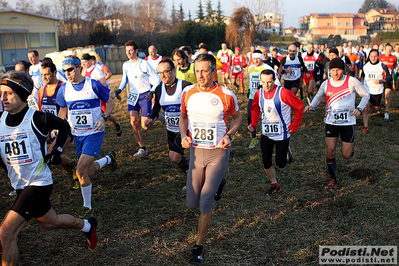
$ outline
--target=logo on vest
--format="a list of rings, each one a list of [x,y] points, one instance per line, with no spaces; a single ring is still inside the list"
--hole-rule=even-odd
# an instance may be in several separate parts
[[[213,98],[211,101],[211,104],[215,106],[218,105],[219,101],[217,98]]]
[[[268,106],[267,111],[269,112],[267,113],[271,113],[272,109],[272,107]]]

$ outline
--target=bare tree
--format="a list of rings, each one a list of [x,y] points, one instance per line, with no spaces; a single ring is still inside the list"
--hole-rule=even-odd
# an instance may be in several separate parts
[[[160,28],[165,22],[165,4],[164,0],[138,0],[135,5],[135,9],[136,17],[138,18],[140,27],[142,32],[152,34]]]
[[[86,1],[86,7],[87,13],[86,18],[91,21],[95,21],[97,19],[107,17],[105,16],[110,15],[108,12],[108,7],[107,3],[103,0],[88,0],[90,1]]]
[[[249,9],[245,7],[242,7],[235,10],[231,18],[231,22],[226,28],[226,39],[230,46],[238,45],[243,46],[250,46],[253,42],[256,35],[254,16]]]
[[[52,3],[50,2],[46,2],[44,3],[40,3],[40,4],[37,8],[35,13],[41,15],[53,17],[56,17],[56,13],[55,15],[54,10],[52,7]]]
[[[0,9],[5,9],[10,8],[10,7],[9,3],[5,0],[0,0]]]
[[[31,11],[34,11],[36,9],[35,5],[31,2],[27,0],[17,0],[19,1],[15,2],[15,8],[24,12],[33,13],[35,13]]]

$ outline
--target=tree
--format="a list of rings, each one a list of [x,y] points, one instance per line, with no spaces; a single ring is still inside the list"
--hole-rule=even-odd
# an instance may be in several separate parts
[[[189,8],[188,19],[190,21],[192,21],[191,12],[191,11]]]
[[[245,46],[249,46],[252,44],[256,34],[255,24],[254,17],[249,9],[245,7],[242,7],[235,10],[231,18],[231,22],[226,29],[226,39],[231,47],[236,45]]]
[[[173,28],[177,23],[176,9],[175,8],[174,2],[173,0],[172,5],[171,17],[172,23]]]
[[[207,0],[206,5],[207,5],[206,9],[207,15],[207,17],[206,17],[208,21],[212,21],[213,20],[212,15],[213,15],[212,4],[212,0]]]
[[[217,15],[216,19],[217,17],[217,22],[221,22],[222,21],[222,17],[223,13],[222,12],[220,0],[218,0],[217,11]]]
[[[20,10],[24,12],[27,12],[32,13],[32,10],[35,10],[35,7],[33,3],[27,0],[18,0],[15,4],[16,9]]]
[[[113,43],[114,37],[111,33],[108,27],[104,26],[104,25],[100,23],[96,25],[92,33],[90,33],[90,37],[89,38],[90,44],[97,45],[108,45]]]
[[[105,2],[104,0],[90,0],[86,2],[86,7],[87,13],[86,18],[91,21],[94,21],[98,19],[103,18],[111,14],[108,14],[108,6]]]
[[[0,7],[1,9],[5,9],[10,7],[7,1],[5,0],[0,0]]]
[[[184,21],[185,15],[183,10],[182,3],[180,3],[180,6],[178,18],[180,23],[182,23]]]
[[[367,13],[369,10],[379,8],[388,8],[391,6],[389,2],[386,0],[365,0],[363,3],[363,4],[359,10],[358,13]]]
[[[201,21],[205,20],[204,19],[204,14],[201,0],[199,0],[199,4],[197,14],[198,19]]]

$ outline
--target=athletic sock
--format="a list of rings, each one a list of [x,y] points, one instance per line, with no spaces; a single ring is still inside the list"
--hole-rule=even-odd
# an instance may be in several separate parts
[[[111,159],[108,155],[104,157],[95,161],[96,162],[99,164],[100,168],[100,169],[104,167],[105,165],[110,163],[111,161]]]
[[[84,221],[84,225],[82,229],[81,230],[81,231],[86,233],[90,231],[91,225],[88,221],[87,219],[82,220]]]
[[[185,156],[184,157],[183,155],[181,160],[178,164],[178,166],[183,173],[186,174],[187,170],[189,169],[189,165],[187,160]]]
[[[194,247],[194,249],[197,249],[201,251],[203,250],[203,245],[199,245],[195,244]]]
[[[89,184],[91,185],[85,187],[81,186],[81,191],[83,199],[83,206],[87,208],[92,209],[91,203],[92,193],[92,184]]]
[[[253,132],[251,132],[252,138],[256,138],[256,130],[255,128]]]
[[[327,157],[327,162],[328,170],[330,174],[330,177],[335,180],[337,179],[336,161],[336,159],[335,158],[329,159]]]

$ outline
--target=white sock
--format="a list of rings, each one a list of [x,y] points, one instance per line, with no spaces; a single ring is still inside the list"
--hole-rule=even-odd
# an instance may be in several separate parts
[[[89,184],[91,185],[85,187],[81,186],[81,191],[83,199],[83,206],[87,208],[92,209],[91,203],[92,191],[92,184]]]
[[[111,159],[110,160],[109,156],[106,156],[102,158],[95,161],[96,162],[99,164],[100,168],[100,169],[104,167],[105,165],[110,163]]]
[[[84,225],[82,229],[80,230],[86,233],[89,232],[90,228],[91,228],[91,224],[89,223],[87,219],[84,219]]]

